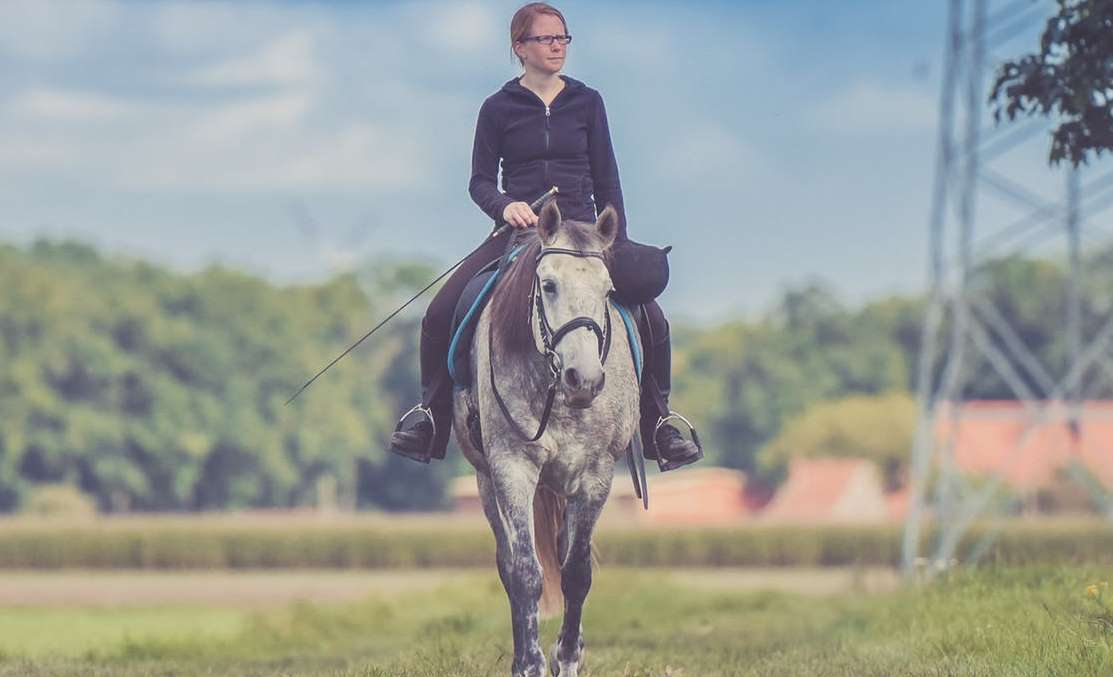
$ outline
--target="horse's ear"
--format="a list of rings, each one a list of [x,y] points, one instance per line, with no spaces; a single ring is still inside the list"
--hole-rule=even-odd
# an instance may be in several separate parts
[[[619,218],[616,209],[610,204],[607,205],[597,218],[596,224],[603,242],[603,249],[610,247],[613,243],[618,232]]]
[[[541,241],[546,245],[551,245],[558,231],[562,218],[558,207],[555,200],[550,200],[543,207],[540,214],[537,229]]]

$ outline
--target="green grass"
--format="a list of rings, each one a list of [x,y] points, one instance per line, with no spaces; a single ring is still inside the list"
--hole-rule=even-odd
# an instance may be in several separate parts
[[[0,655],[61,656],[74,657],[102,651],[114,652],[125,643],[142,643],[180,638],[187,634],[191,640],[233,639],[249,625],[250,613],[236,609],[187,607],[183,606],[161,607],[149,608],[0,608]]]
[[[1110,568],[1026,568],[964,571],[922,587],[872,594],[849,592],[825,596],[786,592],[745,592],[711,584],[691,585],[662,571],[604,569],[598,574],[584,621],[589,675],[713,677],[731,675],[1113,675],[1113,603],[1087,593],[1088,585],[1113,579]],[[167,609],[134,626],[127,615],[143,618],[143,610],[117,610],[95,650],[88,647],[90,617],[83,611],[5,610],[3,630],[24,614],[27,627],[41,622],[41,632],[64,638],[58,652],[27,657],[7,648],[0,675],[334,675],[344,677],[488,676],[509,673],[511,645],[506,599],[493,573],[478,573],[437,589],[403,595],[378,595],[356,605],[323,608],[300,602],[280,611],[241,612],[241,616],[220,616],[223,610]],[[542,623],[543,644],[546,651],[557,633],[556,618]],[[199,626],[213,631],[206,637],[195,633]]]

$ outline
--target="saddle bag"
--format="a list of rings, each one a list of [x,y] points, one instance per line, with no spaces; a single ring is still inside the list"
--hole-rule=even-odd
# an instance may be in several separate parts
[[[663,248],[635,242],[631,240],[617,241],[609,248],[607,258],[610,275],[615,290],[613,296],[619,302],[629,307],[634,307],[651,301],[661,294],[667,285],[669,277],[669,268],[667,255],[673,247],[669,246]]]

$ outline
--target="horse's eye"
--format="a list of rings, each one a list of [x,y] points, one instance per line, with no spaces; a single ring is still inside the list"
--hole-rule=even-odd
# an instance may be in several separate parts
[[[547,280],[542,283],[542,290],[547,293],[551,294],[556,292],[556,283],[551,280]]]

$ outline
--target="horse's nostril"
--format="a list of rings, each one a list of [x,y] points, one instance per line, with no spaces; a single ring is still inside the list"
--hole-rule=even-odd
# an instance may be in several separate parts
[[[593,393],[597,395],[603,390],[605,383],[605,372],[600,374],[600,378],[593,388]]]
[[[573,388],[578,388],[580,384],[580,378],[576,369],[571,367],[565,370],[565,379],[568,385]]]

